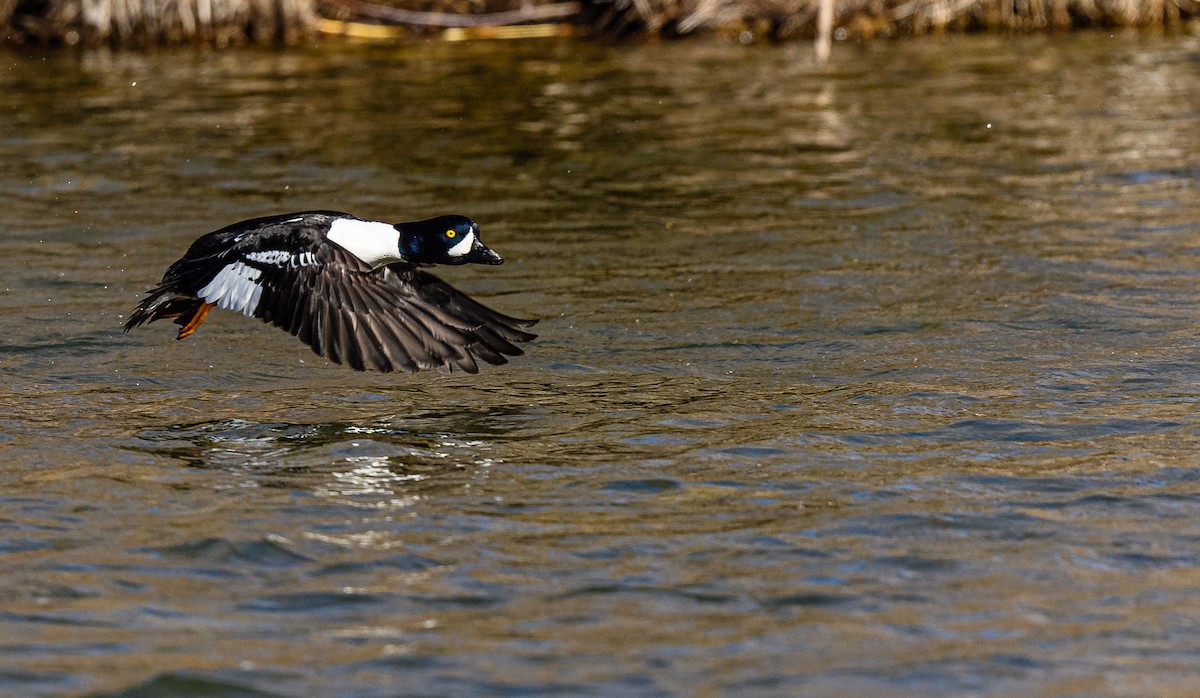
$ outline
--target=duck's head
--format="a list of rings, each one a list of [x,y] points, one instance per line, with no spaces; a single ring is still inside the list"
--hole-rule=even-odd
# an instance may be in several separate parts
[[[455,265],[471,263],[490,264],[502,264],[503,258],[482,243],[479,237],[479,227],[472,219],[457,215],[447,215],[410,223],[400,223],[395,226],[399,233],[399,249],[405,260],[418,264],[432,264]]]

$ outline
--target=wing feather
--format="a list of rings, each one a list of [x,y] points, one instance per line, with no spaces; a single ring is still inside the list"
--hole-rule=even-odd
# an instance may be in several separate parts
[[[534,323],[498,313],[470,298],[433,275],[402,264],[372,270],[340,247],[325,244],[315,255],[315,264],[296,266],[260,265],[262,292],[256,316],[296,336],[310,346],[315,353],[358,370],[405,371],[444,367],[478,372],[477,359],[494,364],[506,363],[506,357],[523,353],[515,343],[532,340],[535,335],[522,330]]]

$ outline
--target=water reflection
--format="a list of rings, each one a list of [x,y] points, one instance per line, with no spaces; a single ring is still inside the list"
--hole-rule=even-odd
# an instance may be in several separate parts
[[[417,693],[999,695],[1165,692],[1191,685],[1188,623],[1194,582],[1195,316],[1197,132],[1190,118],[1189,38],[1077,36],[1013,40],[972,36],[849,47],[829,72],[814,71],[791,49],[695,43],[631,48],[566,43],[319,47],[291,52],[89,54],[16,57],[0,78],[0,191],[8,192],[0,308],[8,322],[0,347],[1,483],[0,651],[11,660],[0,690],[25,695],[209,691],[332,695],[398,685]],[[292,338],[238,317],[214,316],[195,338],[174,343],[169,330],[120,335],[125,312],[196,235],[242,217],[317,206],[391,218],[455,209],[475,215],[509,263],[497,270],[447,269],[447,279],[498,308],[542,317],[542,335],[524,358],[477,375],[361,376],[318,360]]]

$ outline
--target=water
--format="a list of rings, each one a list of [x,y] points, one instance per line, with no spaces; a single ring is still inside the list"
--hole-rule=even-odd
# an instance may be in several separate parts
[[[9,54],[0,61],[0,200],[3,204],[0,364],[0,693],[11,695],[812,695],[831,696],[1188,695],[1193,690],[1200,572],[1198,273],[1200,269],[1200,42],[1194,37],[1099,33],[1033,38],[960,37],[839,46],[828,73],[812,68],[806,48],[691,43],[615,48],[568,42],[425,44],[396,48],[331,45],[296,51]],[[322,206],[390,220],[461,211],[478,219],[505,266],[442,270],[444,278],[503,311],[543,319],[526,356],[476,375],[363,375],[323,362],[287,334],[229,313],[214,313],[196,336],[178,343],[161,323],[121,335],[125,314],[195,236],[241,218]]]

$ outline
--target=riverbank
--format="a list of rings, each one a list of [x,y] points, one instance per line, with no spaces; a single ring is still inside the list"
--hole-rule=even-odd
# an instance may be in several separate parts
[[[525,0],[385,0],[381,3],[347,0],[0,0],[0,37],[5,43],[62,45],[103,44],[140,46],[197,43],[221,46],[251,43],[297,43],[325,33],[364,39],[393,39],[451,30],[462,36],[504,37],[577,31],[608,38],[670,38],[700,34],[726,35],[744,41],[801,39],[818,34],[820,0],[593,0],[532,2]],[[831,12],[835,38],[865,38],[961,31],[1052,31],[1099,27],[1161,28],[1189,32],[1200,32],[1200,0],[835,0]]]

